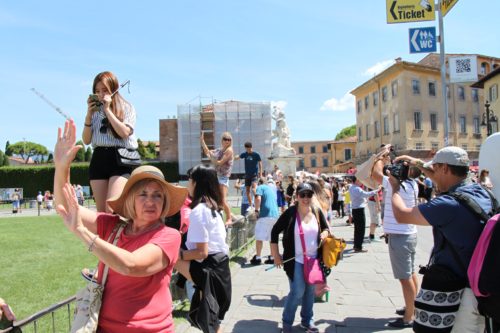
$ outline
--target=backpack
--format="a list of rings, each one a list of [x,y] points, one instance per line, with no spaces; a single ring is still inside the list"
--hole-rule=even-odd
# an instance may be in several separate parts
[[[467,272],[469,282],[472,290],[478,302],[478,309],[481,314],[486,317],[491,318],[496,322],[500,322],[500,236],[500,211],[498,202],[492,192],[486,189],[490,197],[492,204],[492,210],[489,214],[484,211],[474,199],[463,193],[457,192],[447,193],[470,210],[485,226],[475,247]]]

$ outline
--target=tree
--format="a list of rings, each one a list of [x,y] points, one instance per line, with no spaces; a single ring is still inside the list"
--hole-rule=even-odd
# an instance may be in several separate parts
[[[4,160],[9,158],[4,154],[4,153],[1,149],[0,152],[0,167],[3,166]]]
[[[48,154],[47,163],[49,163],[53,162],[53,154],[51,153]]]
[[[141,159],[146,159],[147,155],[147,153],[144,145],[141,139],[139,139],[137,140],[138,144],[138,151],[141,157]]]
[[[87,147],[87,149],[85,153],[85,161],[90,162],[92,157],[93,152],[92,151],[91,147],[89,147],[91,146]]]
[[[5,155],[10,156],[12,156],[12,152],[10,147],[10,143],[11,142],[7,141],[5,147]]]
[[[8,146],[10,150],[11,150],[12,154],[16,154],[21,156],[27,164],[31,157],[40,156],[44,156],[48,154],[48,150],[45,146],[32,142],[26,141],[22,141]]]
[[[356,136],[356,126],[354,123],[354,125],[344,128],[336,135],[335,140],[340,140],[344,138],[355,136]]]
[[[147,146],[148,156],[151,159],[155,159],[156,157],[156,146],[155,142],[151,141],[149,141]]]
[[[83,148],[79,149],[75,157],[75,161],[78,162],[84,162],[85,160],[85,146],[81,140],[80,139],[77,143],[76,141],[76,145],[81,145],[82,147]]]

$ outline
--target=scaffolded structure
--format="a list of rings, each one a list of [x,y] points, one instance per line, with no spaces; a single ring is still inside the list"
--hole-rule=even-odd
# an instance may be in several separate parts
[[[271,106],[269,102],[253,102],[249,103],[236,101],[219,102],[206,105],[196,105],[190,104],[178,105],[177,109],[178,117],[178,131],[179,171],[180,175],[185,175],[190,168],[201,163],[209,162],[203,155],[200,143],[200,136],[203,130],[205,141],[209,148],[213,149],[220,146],[220,140],[223,132],[230,132],[233,138],[233,148],[236,155],[244,152],[244,142],[252,142],[254,151],[259,153],[262,159],[264,170],[271,170],[268,158],[271,154],[272,145],[271,141],[272,129]],[[244,161],[235,161],[232,174],[244,174]]]

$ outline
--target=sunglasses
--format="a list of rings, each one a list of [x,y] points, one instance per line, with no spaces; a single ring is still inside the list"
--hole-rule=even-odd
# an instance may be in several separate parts
[[[312,192],[302,192],[298,194],[300,198],[312,198],[313,194]]]
[[[222,138],[223,141],[227,141],[231,142],[233,140],[230,138]]]
[[[101,122],[100,133],[105,134],[107,132],[109,124],[109,122],[107,118],[103,118]]]

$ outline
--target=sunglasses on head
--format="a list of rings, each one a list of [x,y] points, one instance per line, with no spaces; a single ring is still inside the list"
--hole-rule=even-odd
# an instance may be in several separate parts
[[[109,122],[107,118],[103,118],[101,122],[100,133],[105,134],[107,131],[109,124]]]
[[[313,194],[312,192],[302,192],[298,194],[300,198],[312,198]]]
[[[233,140],[230,138],[222,138],[223,141],[229,141],[229,142]]]

